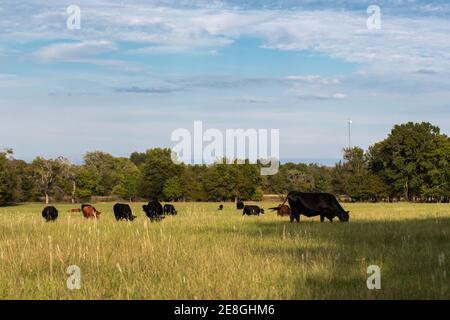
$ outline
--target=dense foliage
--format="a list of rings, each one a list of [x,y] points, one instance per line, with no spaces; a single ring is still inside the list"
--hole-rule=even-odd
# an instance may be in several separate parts
[[[407,123],[395,126],[386,139],[371,146],[367,152],[358,147],[344,150],[343,159],[332,168],[315,164],[288,163],[281,165],[278,174],[271,176],[261,176],[259,165],[246,163],[242,164],[189,165],[173,163],[170,149],[155,148],[143,153],[134,152],[129,158],[115,157],[107,153],[96,151],[85,154],[83,165],[75,165],[63,158],[51,159],[37,158],[30,163],[14,159],[11,150],[0,152],[0,205],[23,201],[46,200],[64,200],[69,201],[86,200],[93,196],[115,196],[126,200],[145,199],[152,197],[175,201],[181,200],[202,201],[224,201],[238,198],[246,200],[260,200],[264,194],[285,194],[292,190],[320,192],[329,192],[339,195],[345,195],[355,201],[371,201],[390,200],[395,198],[413,201],[447,201],[450,197],[450,138],[440,133],[439,128],[427,123]]]

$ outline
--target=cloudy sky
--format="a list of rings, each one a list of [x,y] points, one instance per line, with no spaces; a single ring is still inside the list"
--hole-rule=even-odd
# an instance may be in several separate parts
[[[34,1],[1,0],[0,5],[0,146],[13,148],[17,158],[29,160],[38,155],[53,157],[62,155],[78,162],[86,151],[101,150],[124,156],[156,146],[174,146],[169,137],[176,128],[193,129],[193,120],[202,120],[206,128],[280,128],[280,155],[282,159],[340,159],[342,148],[347,145],[347,118],[353,119],[352,143],[365,148],[385,137],[394,124],[410,121],[429,121],[441,127],[444,133],[450,134],[450,5],[446,1],[398,0],[390,1],[340,0],[334,1],[290,0],[166,1],[62,0]],[[67,7],[74,4],[81,8],[81,28],[73,31],[66,27]],[[366,26],[368,5],[378,5],[381,9],[381,30],[371,30]]]

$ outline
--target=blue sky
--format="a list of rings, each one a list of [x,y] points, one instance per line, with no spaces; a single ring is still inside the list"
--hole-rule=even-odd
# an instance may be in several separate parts
[[[0,146],[14,148],[16,157],[29,160],[37,156],[54,157],[62,155],[78,162],[86,151],[101,150],[123,156],[155,146],[174,146],[169,134],[178,127],[192,130],[193,120],[202,120],[206,128],[280,128],[280,155],[282,159],[339,159],[347,142],[347,118],[353,118],[353,143],[365,148],[385,137],[394,124],[410,121],[429,121],[441,127],[444,133],[450,134],[450,5],[445,1],[398,0],[394,1],[293,1],[162,1],[55,1],[21,1],[4,0],[0,4]],[[66,8],[73,3],[81,7],[81,30],[66,29]],[[381,30],[367,30],[367,5],[381,6]]]

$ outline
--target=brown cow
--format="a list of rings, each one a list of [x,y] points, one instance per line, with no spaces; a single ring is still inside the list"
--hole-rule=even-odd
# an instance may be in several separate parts
[[[71,209],[67,211],[70,213],[80,213],[83,211],[79,208],[74,208],[76,209]]]
[[[97,209],[91,205],[89,205],[83,204],[81,209],[83,214],[85,218],[99,218],[99,215],[102,213],[98,211],[97,210]]]
[[[287,205],[279,205],[278,207],[270,208],[271,210],[276,211],[278,216],[290,216],[290,207]]]

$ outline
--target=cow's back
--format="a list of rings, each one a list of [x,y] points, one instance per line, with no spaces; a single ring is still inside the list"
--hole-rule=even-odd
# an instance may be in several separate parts
[[[278,213],[279,216],[287,216],[285,215],[289,216],[290,214],[290,207],[286,205],[284,205],[280,207],[277,213]]]
[[[57,219],[58,215],[58,210],[53,206],[48,206],[43,209],[42,214],[43,218],[47,219],[45,220],[48,221],[53,221]]]
[[[99,212],[91,205],[83,204],[81,208],[82,213],[85,218],[96,218],[99,216],[100,212]]]

